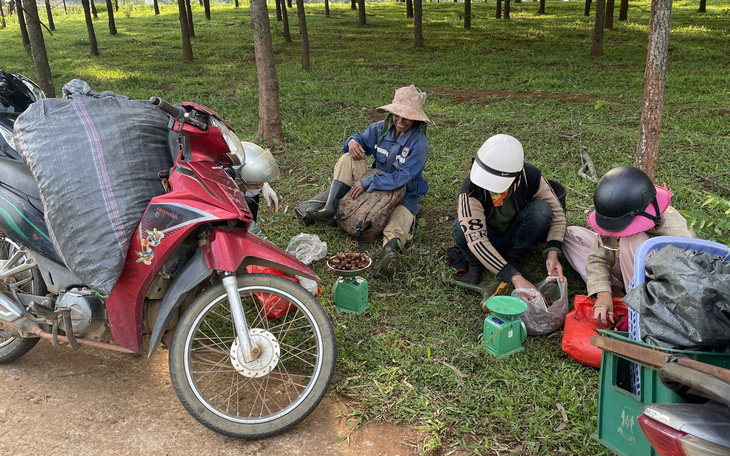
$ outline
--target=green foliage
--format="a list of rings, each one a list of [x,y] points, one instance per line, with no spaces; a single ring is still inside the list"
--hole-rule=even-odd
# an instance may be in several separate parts
[[[424,174],[431,188],[422,201],[413,238],[393,280],[369,280],[371,309],[359,317],[338,312],[332,301],[332,286],[337,278],[321,260],[312,266],[321,279],[321,299],[335,326],[340,356],[332,391],[350,399],[354,427],[368,420],[388,420],[417,426],[423,434],[418,451],[437,454],[610,454],[590,437],[596,426],[598,371],[572,362],[560,349],[561,333],[527,339],[524,352],[500,360],[487,355],[479,339],[484,319],[477,294],[457,289],[442,280],[453,275],[442,259],[453,242],[451,232],[459,186],[477,149],[491,134],[508,133],[522,141],[527,159],[567,188],[568,223],[585,225],[595,184],[579,177],[581,145],[591,155],[599,176],[614,166],[631,164],[639,134],[650,5],[648,0],[632,1],[628,20],[605,32],[604,57],[589,57],[594,17],[583,17],[584,1],[547,1],[546,15],[537,15],[537,2],[512,3],[511,20],[494,20],[495,2],[472,2],[472,28],[463,29],[463,2],[424,3],[424,48],[413,49],[413,22],[407,19],[405,3],[367,2],[368,26],[358,27],[358,17],[347,2],[330,3],[331,17],[325,17],[322,3],[306,4],[312,68],[302,72],[298,43],[287,43],[269,5],[285,143],[268,144],[280,164],[281,178],[272,184],[281,199],[278,214],[261,207],[258,222],[270,240],[282,247],[303,230],[326,240],[330,253],[357,248],[353,239],[334,227],[301,226],[291,216],[295,206],[319,192],[328,181],[346,137],[383,117],[373,109],[390,102],[395,88],[412,83],[429,93],[424,109],[435,124],[427,129],[431,150]],[[162,3],[160,16],[141,4],[115,16],[118,36],[105,34],[105,13],[94,22],[101,56],[90,58],[83,11],[70,5],[68,15],[55,13],[56,30],[46,43],[56,89],[74,77],[86,80],[95,91],[111,90],[140,100],[159,95],[171,102],[192,101],[211,107],[231,122],[241,139],[257,141],[258,88],[248,6],[213,5],[210,22],[197,2],[192,2],[196,36],[193,40],[194,63],[182,63],[177,5]],[[674,2],[657,184],[666,182],[673,192],[672,205],[686,214],[706,238],[728,243],[726,202],[701,206],[715,190],[695,176],[715,176],[725,187],[730,156],[730,74],[727,70],[730,21],[730,0],[708,2],[706,14],[698,14],[696,0]],[[7,29],[0,29],[4,70],[33,75],[32,57],[23,49],[15,16],[9,16]],[[527,270],[538,280],[544,275],[544,263],[536,247]],[[579,276],[564,262],[572,294],[586,292]],[[296,15],[290,12],[291,35],[298,38]],[[692,220],[691,209],[702,212]],[[378,248],[366,246],[376,256]]]
[[[708,195],[702,204],[700,209],[691,209],[680,211],[683,216],[687,219],[688,223],[696,232],[701,238],[715,238],[724,243],[728,244],[730,240],[730,201],[720,197],[712,195]]]

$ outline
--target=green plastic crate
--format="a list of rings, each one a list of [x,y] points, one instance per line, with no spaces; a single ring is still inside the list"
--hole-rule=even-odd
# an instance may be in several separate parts
[[[641,388],[638,396],[631,392],[630,364],[634,361],[607,350],[603,350],[600,377],[597,431],[592,435],[606,447],[622,456],[657,456],[645,437],[637,421],[642,406],[653,403],[680,403],[684,401],[660,382],[657,369],[638,363]],[[661,351],[670,354],[681,354],[701,362],[725,368],[730,368],[730,354],[669,349],[661,349]],[[631,339],[624,333],[612,331],[598,331],[604,336],[639,346],[657,349],[657,347]]]

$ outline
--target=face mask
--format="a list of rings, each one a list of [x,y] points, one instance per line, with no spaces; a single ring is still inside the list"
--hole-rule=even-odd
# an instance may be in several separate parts
[[[245,197],[253,198],[261,192],[262,188],[258,188],[256,189],[248,189],[244,194]]]

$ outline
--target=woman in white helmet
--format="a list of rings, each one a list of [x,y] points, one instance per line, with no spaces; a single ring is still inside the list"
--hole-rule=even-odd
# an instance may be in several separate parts
[[[454,224],[453,231],[456,244],[469,262],[469,269],[461,278],[462,282],[473,285],[478,284],[485,269],[496,275],[504,282],[512,283],[516,289],[536,288],[519,270],[518,262],[531,247],[542,241],[548,241],[543,253],[546,258],[546,267],[548,276],[558,276],[563,282],[563,270],[559,260],[566,227],[565,212],[550,184],[538,168],[524,161],[524,153],[520,142],[512,136],[499,134],[489,138],[480,148],[473,162],[470,173],[462,183],[458,202],[457,219]],[[503,293],[507,291],[508,285],[498,288]]]
[[[267,205],[271,206],[272,199],[274,204],[274,210],[278,212],[278,197],[268,182],[279,176],[278,164],[269,150],[265,150],[253,143],[241,141],[245,152],[245,162],[243,166],[237,167],[235,179],[246,200],[254,220],[249,228],[249,232],[262,238],[267,239],[256,223],[261,194],[266,199]]]

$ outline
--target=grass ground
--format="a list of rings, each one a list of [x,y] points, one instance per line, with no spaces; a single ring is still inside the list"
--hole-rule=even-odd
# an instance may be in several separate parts
[[[548,1],[546,15],[537,15],[537,2],[513,3],[511,20],[496,20],[494,2],[473,4],[472,28],[463,29],[463,3],[424,3],[424,48],[414,50],[412,22],[405,18],[405,3],[367,3],[367,27],[357,27],[357,13],[346,3],[331,4],[331,17],[324,17],[323,4],[306,4],[312,68],[301,71],[298,43],[284,43],[281,23],[272,18],[285,143],[271,144],[283,172],[275,187],[281,199],[280,213],[260,211],[260,223],[269,237],[281,247],[302,230],[320,235],[332,253],[356,246],[352,238],[334,228],[302,227],[293,219],[293,207],[319,191],[327,180],[346,136],[379,118],[373,108],[389,103],[396,88],[413,83],[429,93],[424,109],[436,124],[427,130],[432,151],[424,173],[432,188],[422,201],[415,234],[401,268],[392,281],[369,280],[371,309],[364,315],[346,315],[333,308],[331,288],[336,278],[321,261],[312,266],[322,278],[322,300],[336,327],[340,356],[332,393],[348,396],[357,407],[350,417],[354,425],[364,420],[390,420],[412,424],[427,431],[419,450],[425,453],[524,454],[610,454],[590,437],[596,426],[598,371],[572,362],[560,349],[561,333],[527,339],[524,353],[498,360],[486,354],[480,340],[483,318],[476,294],[443,284],[442,277],[451,274],[442,257],[449,246],[458,188],[479,145],[494,133],[510,133],[523,143],[527,159],[566,186],[569,223],[584,225],[594,184],[579,177],[581,143],[593,159],[599,175],[615,166],[632,164],[641,110],[650,3],[632,0],[628,20],[605,32],[604,57],[589,58],[594,19],[583,15],[584,2]],[[193,101],[209,106],[230,120],[242,138],[257,141],[257,84],[248,8],[214,4],[211,21],[205,21],[202,8],[195,5],[194,63],[182,64],[176,6],[165,5],[160,16],[124,1],[116,15],[118,35],[110,37],[102,10],[94,23],[101,56],[90,58],[84,18],[76,6],[66,15],[55,9],[56,32],[45,38],[56,89],[71,78],[84,78],[96,91],[110,90],[140,99],[158,95],[172,102]],[[698,174],[728,186],[727,164],[730,157],[730,1],[709,2],[706,14],[696,13],[698,2],[674,1],[664,121],[657,180],[674,190],[673,204],[680,209],[695,209],[708,193],[727,198],[721,187],[698,181]],[[32,58],[23,50],[14,16],[0,32],[3,69],[33,76]],[[585,291],[576,273],[569,271],[571,295]],[[289,12],[293,38],[299,36],[295,13]],[[728,242],[728,232],[708,234],[715,240]],[[531,271],[539,277],[541,261],[536,254]]]

